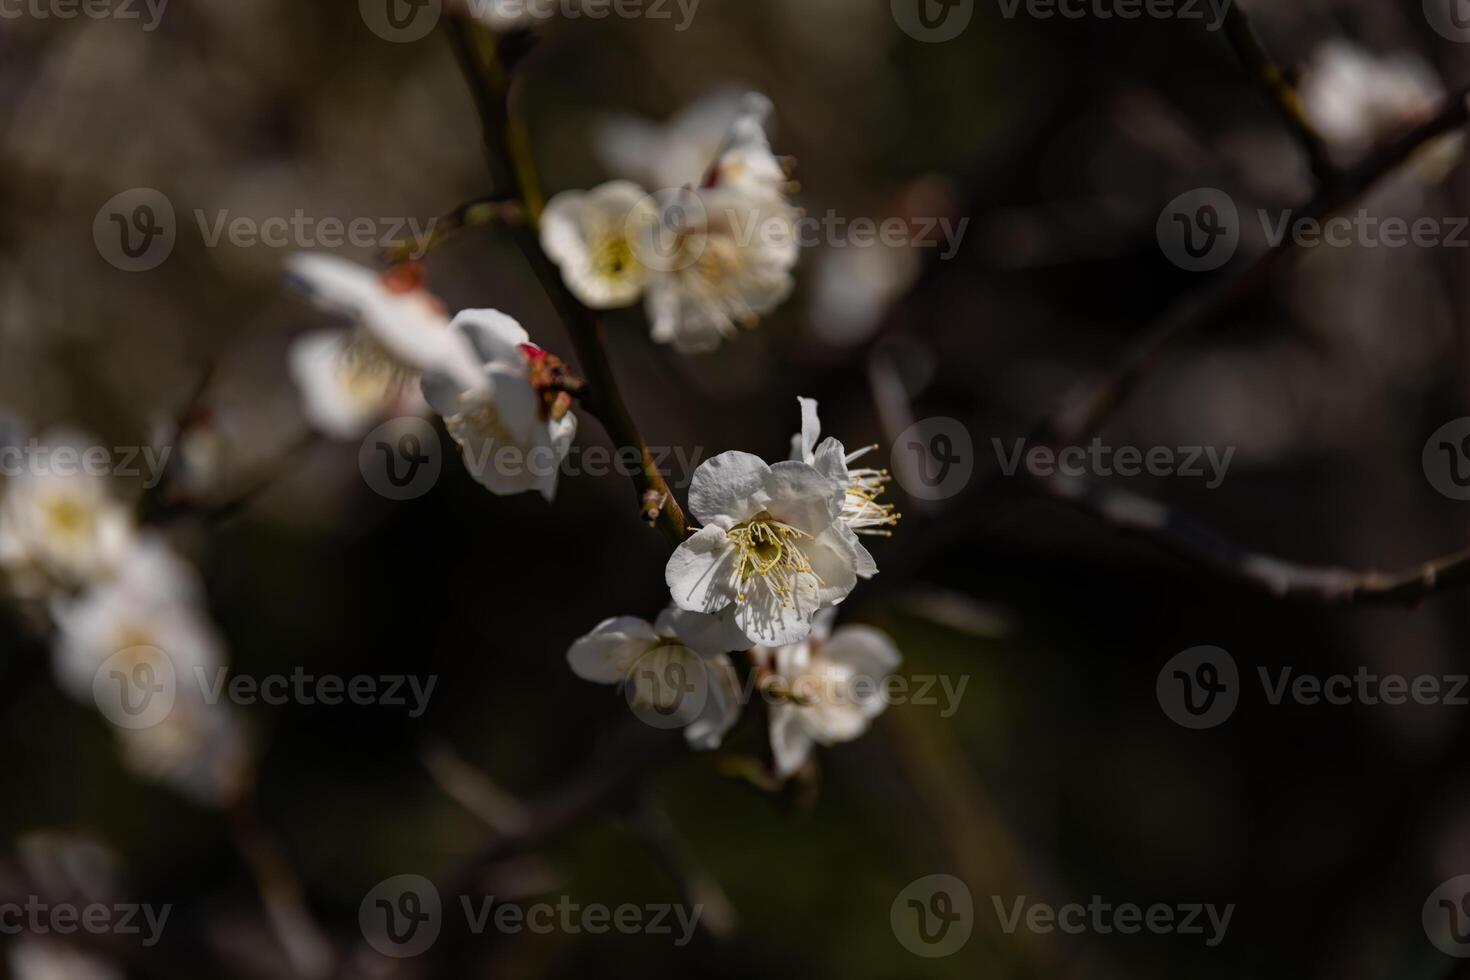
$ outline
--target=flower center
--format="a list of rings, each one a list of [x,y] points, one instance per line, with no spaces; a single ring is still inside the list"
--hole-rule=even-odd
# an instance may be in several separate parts
[[[808,557],[798,543],[809,535],[776,519],[764,511],[751,520],[730,530],[727,536],[736,546],[739,552],[736,569],[742,587],[753,580],[761,584],[785,604],[792,605],[798,575],[815,575]],[[748,596],[743,592],[737,595],[737,601],[745,602]]]
[[[600,277],[607,279],[618,280],[631,273],[636,263],[631,243],[627,237],[622,235],[610,235],[601,239],[592,250],[591,260],[594,272]]]
[[[80,536],[91,530],[93,523],[93,515],[90,509],[71,495],[60,495],[49,501],[46,506],[46,519],[52,530],[59,535],[68,536]]]
[[[394,359],[385,348],[360,330],[342,349],[338,362],[341,377],[348,390],[356,394],[376,396],[405,384],[412,379],[413,372]]]

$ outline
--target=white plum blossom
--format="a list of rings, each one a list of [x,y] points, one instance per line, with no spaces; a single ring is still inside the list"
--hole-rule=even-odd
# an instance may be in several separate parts
[[[1334,40],[1322,45],[1305,69],[1298,90],[1307,118],[1330,144],[1351,156],[1359,156],[1378,143],[1431,118],[1445,96],[1444,85],[1435,70],[1419,55],[1408,51],[1380,57],[1348,41]],[[1416,156],[1415,170],[1425,181],[1441,179],[1461,158],[1464,136],[1450,133],[1422,148]]]
[[[6,573],[12,592],[27,598],[39,598],[52,588],[70,589],[107,578],[115,572],[134,539],[135,527],[131,511],[113,496],[108,477],[78,466],[63,466],[58,449],[69,448],[78,456],[90,441],[79,435],[55,434],[44,438],[53,466],[25,470],[7,479],[0,491],[0,569]]]
[[[579,678],[595,683],[622,685],[634,703],[651,710],[659,709],[684,722],[686,739],[692,747],[703,750],[718,748],[727,732],[734,726],[741,712],[739,682],[727,653],[748,649],[749,644],[727,618],[691,612],[676,607],[665,610],[652,625],[634,616],[607,619],[569,648],[567,656],[570,667]],[[706,680],[694,689],[703,691],[703,697],[691,697],[683,681],[699,672]]]
[[[793,270],[799,258],[798,211],[786,198],[792,186],[782,162],[773,154],[765,126],[772,107],[766,97],[749,92],[732,101],[722,96],[716,108],[699,107],[690,122],[676,122],[668,135],[639,123],[622,122],[610,128],[603,147],[626,168],[654,175],[657,191],[647,195],[637,183],[617,180],[591,191],[561,193],[548,204],[542,219],[542,248],[560,268],[569,288],[586,305],[598,309],[629,306],[643,296],[654,341],[672,344],[682,353],[708,353],[785,302],[794,288]]]
[[[450,330],[472,349],[478,368],[467,381],[455,373],[430,370],[423,375],[423,393],[434,410],[443,417],[448,431],[462,449],[466,467],[476,480],[498,496],[536,491],[549,501],[555,498],[558,475],[578,428],[568,392],[558,389],[562,370],[560,361],[529,341],[527,333],[513,318],[494,310],[465,310],[455,317]]]
[[[52,668],[61,689],[80,702],[98,706],[113,724],[128,766],[146,777],[167,783],[202,803],[219,804],[233,800],[244,786],[250,754],[237,722],[226,705],[205,699],[206,686],[219,677],[226,660],[223,641],[205,613],[203,591],[196,572],[160,538],[142,535],[129,550],[115,577],[74,598],[54,600],[51,612],[57,628]],[[138,680],[139,675],[171,697],[166,715],[134,727],[119,724],[116,712],[108,710],[134,694],[125,686]],[[115,691],[109,676],[98,676],[104,670],[120,679]]]
[[[837,610],[824,610],[817,618],[810,637],[802,642],[773,648],[760,647],[751,652],[769,690],[779,695],[770,712],[770,739],[778,775],[787,779],[804,765],[815,745],[828,746],[857,739],[885,708],[884,681],[900,664],[902,658],[889,635],[868,626],[850,625],[831,632]]]
[[[567,286],[582,303],[595,310],[630,306],[641,297],[648,280],[648,270],[638,261],[634,253],[639,226],[651,217],[652,204],[646,192],[639,185],[626,181],[613,181],[587,192],[571,191],[560,193],[547,204],[541,218],[541,241],[544,251],[559,266]]]
[[[832,436],[820,441],[821,429],[817,401],[798,397],[802,420],[802,430],[792,437],[792,458],[812,465],[820,472],[843,487],[844,497],[839,519],[858,557],[858,577],[870,578],[877,573],[877,566],[871,555],[857,539],[858,534],[891,536],[889,529],[899,521],[892,504],[878,503],[891,479],[888,471],[869,467],[852,468],[851,464],[876,448],[873,444],[848,454],[842,443]]]
[[[290,280],[303,288],[317,306],[350,321],[353,328],[311,331],[294,341],[289,356],[291,375],[302,393],[304,414],[315,427],[333,438],[356,439],[383,418],[425,413],[418,383],[421,372],[432,369],[464,379],[473,375],[472,357],[461,340],[449,330],[449,320],[440,301],[423,289],[413,266],[399,266],[384,275],[336,256],[308,253],[292,256],[287,263]]]
[[[671,344],[682,353],[704,353],[737,336],[740,327],[752,327],[791,296],[795,283],[793,271],[800,255],[795,210],[782,199],[719,188],[665,192],[656,199],[659,219],[645,224],[638,248],[639,260],[657,265],[658,272],[650,277],[647,293],[647,311],[654,341]]]
[[[726,452],[701,464],[694,474],[689,495],[690,510],[705,526],[679,545],[666,567],[666,580],[676,605],[686,610],[717,615],[732,607],[734,621],[751,643],[777,645],[799,641],[809,634],[813,617],[822,608],[842,602],[855,586],[860,558],[840,517],[845,497],[843,486],[803,461],[787,461],[770,465],[748,452]]]

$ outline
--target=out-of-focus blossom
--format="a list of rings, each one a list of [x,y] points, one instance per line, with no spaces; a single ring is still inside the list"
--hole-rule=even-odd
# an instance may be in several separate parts
[[[424,289],[412,267],[399,267],[384,275],[335,256],[302,253],[287,260],[290,280],[303,288],[317,306],[355,323],[354,328],[312,331],[295,340],[290,353],[290,370],[302,394],[304,411],[313,425],[328,435],[346,440],[358,437],[383,417],[424,413],[418,382],[421,373],[431,369],[467,381],[474,375],[473,358],[460,337],[449,330],[449,319],[441,303]]]
[[[535,21],[529,5],[535,0],[451,0],[451,10],[469,16],[495,31],[502,32],[525,29],[534,26]]]
[[[78,435],[55,434],[44,439],[49,454],[34,458],[48,461],[43,467],[25,469],[8,478],[0,491],[0,565],[13,592],[27,598],[39,598],[52,588],[72,589],[113,575],[132,542],[136,529],[129,509],[113,497],[107,477],[87,470],[81,463],[81,454],[90,441]],[[71,464],[64,463],[67,453],[75,454]]]
[[[612,181],[588,192],[570,191],[559,194],[548,203],[541,218],[541,243],[548,256],[559,266],[569,289],[586,305],[596,310],[628,306],[639,300],[648,279],[648,270],[634,257],[635,238],[641,225],[652,218],[652,204],[642,187],[627,181]]]
[[[766,97],[750,92],[733,100],[726,96],[692,109],[690,117],[674,122],[667,132],[639,123],[620,122],[604,132],[603,149],[625,169],[650,174],[660,189],[650,196],[629,181],[615,181],[588,193],[566,192],[551,200],[542,221],[542,247],[560,267],[568,286],[588,307],[601,308],[628,306],[644,295],[653,338],[686,353],[710,352],[738,334],[738,326],[752,326],[791,295],[799,252],[798,212],[786,198],[791,186],[782,162],[774,157],[765,128],[772,106]]]
[[[628,116],[616,116],[603,120],[594,128],[594,146],[605,166],[615,174],[654,188],[667,189],[702,184],[712,162],[720,157],[738,120],[753,108],[769,113],[771,104],[764,96],[735,89],[723,89],[696,100],[666,124]]]
[[[566,657],[576,676],[595,683],[631,686],[630,700],[644,708],[663,711],[685,723],[685,739],[696,749],[717,749],[728,731],[735,725],[740,713],[739,682],[727,653],[748,648],[749,644],[726,616],[713,616],[672,608],[665,610],[652,625],[636,617],[609,618],[571,646]],[[703,699],[689,697],[685,680],[700,671],[707,681],[696,688],[705,692]]]
[[[780,697],[770,711],[770,738],[778,776],[789,777],[804,765],[815,745],[829,746],[859,738],[886,706],[883,690],[885,679],[898,667],[902,659],[891,637],[871,627],[851,625],[832,632],[836,610],[824,610],[816,619],[810,637],[804,641],[774,648],[758,648],[752,652],[766,684]]]
[[[1321,46],[1305,69],[1298,89],[1307,117],[1329,143],[1350,156],[1357,157],[1381,141],[1428,120],[1439,107],[1445,95],[1442,80],[1422,57],[1409,51],[1379,57],[1347,41],[1335,40]],[[1416,172],[1426,180],[1440,180],[1463,156],[1463,136],[1451,133],[1427,145],[1416,154]]]
[[[874,468],[852,468],[851,464],[878,447],[868,446],[848,454],[842,443],[832,436],[820,441],[821,427],[816,400],[798,397],[802,421],[801,431],[792,437],[792,459],[805,462],[842,487],[844,494],[840,523],[858,557],[857,573],[860,577],[869,578],[877,573],[876,563],[857,539],[856,534],[891,536],[889,529],[900,520],[892,505],[879,503],[891,478],[888,471]]]
[[[448,431],[462,449],[466,467],[478,482],[499,496],[535,491],[550,501],[554,498],[560,469],[578,429],[569,394],[559,386],[563,377],[561,361],[530,342],[526,331],[512,318],[495,310],[465,310],[454,319],[451,332],[466,340],[480,366],[467,383],[456,374],[430,370],[423,378],[423,392],[432,408],[443,417]]]
[[[226,659],[223,642],[205,613],[202,587],[195,571],[160,538],[143,535],[127,553],[114,577],[75,598],[55,600],[52,611],[57,630],[52,666],[60,687],[78,701],[103,707],[100,698],[116,695],[120,705],[143,693],[127,688],[141,677],[168,700],[166,713],[136,727],[113,724],[128,765],[146,777],[168,783],[198,801],[214,804],[229,802],[242,789],[249,763],[248,746],[227,705],[206,699],[210,686],[222,679]],[[100,673],[105,667],[119,682],[116,688]]]
[[[685,610],[717,614],[733,606],[734,621],[751,643],[777,645],[804,640],[819,609],[842,602],[856,585],[860,557],[847,528],[840,520],[845,498],[844,487],[805,462],[789,461],[770,465],[749,453],[727,452],[703,463],[694,474],[689,495],[690,510],[705,526],[677,548],[665,571],[674,602]]]
[[[841,346],[857,345],[871,336],[895,299],[907,291],[917,279],[922,264],[916,250],[912,245],[893,246],[878,242],[870,247],[829,248],[819,253],[812,279],[812,313],[814,326],[826,342]]]
[[[13,980],[123,980],[125,974],[119,967],[81,952],[58,941],[26,935],[10,943],[8,951],[9,972]]]

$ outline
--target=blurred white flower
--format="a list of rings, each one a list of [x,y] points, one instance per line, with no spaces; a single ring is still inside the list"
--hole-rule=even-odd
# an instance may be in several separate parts
[[[451,0],[452,8],[465,13],[496,32],[504,32],[528,28],[533,25],[534,19],[528,5],[534,0]]]
[[[17,938],[9,944],[8,955],[9,974],[14,980],[123,980],[125,975],[121,968],[78,951],[58,941],[26,935]]]
[[[727,653],[747,649],[749,644],[727,617],[708,615],[672,608],[663,611],[653,625],[634,617],[616,617],[603,622],[568,648],[567,659],[576,676],[594,683],[631,686],[631,700],[644,708],[664,711],[684,722],[686,740],[698,750],[718,749],[726,733],[734,726],[741,712],[739,682]],[[700,671],[708,682],[698,687],[706,692],[702,699],[689,697],[684,681]]]
[[[593,129],[594,147],[606,167],[615,173],[649,187],[668,189],[702,184],[713,161],[719,158],[738,119],[762,100],[768,113],[770,102],[763,96],[734,89],[723,89],[698,99],[667,123],[661,124],[630,116],[616,116],[605,119]]]
[[[451,332],[466,340],[480,366],[466,384],[457,374],[429,370],[423,378],[423,393],[434,410],[443,416],[448,432],[462,448],[466,467],[478,482],[499,496],[536,491],[548,500],[554,499],[559,471],[578,429],[569,394],[557,388],[561,362],[530,342],[526,331],[512,318],[494,310],[465,310],[455,317]]]
[[[817,618],[809,640],[774,648],[758,648],[751,653],[765,673],[765,682],[781,696],[770,710],[770,738],[778,776],[790,777],[806,762],[814,745],[828,746],[857,739],[885,708],[884,683],[903,659],[889,635],[871,627],[852,625],[831,632],[836,610],[824,610]]]
[[[1335,39],[1320,46],[1304,71],[1298,89],[1308,119],[1330,144],[1351,156],[1359,156],[1379,142],[1431,118],[1445,95],[1443,83],[1432,67],[1417,53],[1405,52],[1379,57],[1350,42]],[[1439,180],[1461,159],[1464,138],[1458,133],[1447,135],[1422,148],[1416,156],[1416,171],[1426,180]]]
[[[913,245],[893,246],[880,241],[870,247],[827,248],[818,254],[811,286],[812,317],[815,330],[828,342],[845,348],[866,341],[878,327],[894,300],[909,290],[918,278],[922,263]]]
[[[645,224],[638,250],[640,260],[657,268],[647,289],[647,309],[654,341],[673,344],[682,354],[714,351],[722,341],[736,337],[740,326],[752,327],[789,297],[794,288],[793,271],[799,256],[795,210],[781,199],[716,189],[665,192],[657,200],[659,219]]]
[[[639,299],[647,282],[648,270],[635,257],[634,246],[639,227],[651,218],[652,204],[643,188],[628,181],[611,181],[589,192],[571,191],[560,193],[547,204],[541,219],[541,241],[544,251],[559,266],[569,289],[589,308],[605,309],[629,306]]]
[[[356,439],[384,417],[424,413],[417,381],[423,371],[432,369],[464,379],[474,376],[473,359],[459,338],[449,330],[449,320],[439,300],[424,290],[411,266],[399,266],[384,275],[336,256],[305,253],[287,259],[289,279],[304,289],[317,306],[352,322],[354,328],[312,331],[295,340],[290,351],[290,370],[303,396],[303,410],[313,425],[333,438]]]
[[[87,471],[83,466],[64,466],[56,450],[67,446],[79,455],[90,442],[81,436],[56,434],[43,439],[51,451],[44,457],[52,463],[43,469],[26,469],[8,478],[0,492],[0,569],[6,573],[12,591],[26,598],[39,598],[52,588],[73,588],[104,579],[114,573],[133,540],[135,529],[131,511],[112,495],[108,477]]]
[[[818,442],[821,432],[817,401],[798,397],[803,427],[792,439],[792,459],[806,462],[843,488],[844,498],[839,520],[858,558],[857,572],[860,577],[869,578],[877,573],[876,563],[857,538],[857,534],[891,536],[889,529],[901,519],[892,505],[878,503],[891,479],[889,471],[872,468],[851,468],[850,464],[877,448],[874,444],[848,454],[842,443],[833,437]]]
[[[684,610],[716,614],[733,606],[734,622],[751,642],[777,645],[805,639],[818,609],[842,602],[855,586],[860,558],[840,517],[845,496],[842,486],[803,461],[789,461],[769,465],[752,454],[729,451],[705,462],[694,473],[689,496],[690,510],[705,526],[680,545],[668,563],[665,576],[675,603]]]
[[[249,762],[248,748],[228,705],[206,701],[207,686],[225,666],[224,643],[205,612],[203,588],[194,569],[157,536],[141,536],[127,552],[113,578],[73,598],[54,600],[51,612],[57,628],[52,668],[61,689],[77,700],[103,709],[120,741],[126,763],[145,777],[168,783],[198,801],[213,804],[228,802],[241,790]],[[139,670],[166,695],[165,713],[136,728],[120,725],[101,699],[112,695],[108,677],[98,678],[104,667],[131,683]],[[136,692],[117,690],[119,704]]]

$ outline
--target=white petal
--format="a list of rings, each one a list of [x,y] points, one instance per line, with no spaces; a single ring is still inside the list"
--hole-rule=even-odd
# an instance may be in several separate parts
[[[734,624],[732,611],[727,606],[721,613],[714,615],[690,611],[674,606],[661,612],[655,624],[655,630],[660,636],[677,639],[685,646],[704,656],[747,650],[751,644]]]
[[[696,612],[715,613],[733,601],[736,594],[733,579],[737,549],[728,539],[723,528],[713,525],[704,528],[679,545],[666,566],[666,580],[673,600],[679,608]]]
[[[349,340],[347,332],[338,329],[308,332],[292,342],[288,358],[290,373],[302,396],[302,411],[313,427],[333,438],[348,440],[360,438],[385,411],[397,384],[386,382],[380,386],[351,383],[342,370],[344,350]]]
[[[820,591],[820,601],[823,606],[835,605],[843,601],[856,586],[858,558],[843,532],[840,524],[818,536],[815,540],[803,543],[803,550],[811,564],[815,576],[821,580]]]
[[[766,489],[772,478],[772,468],[755,455],[737,451],[729,451],[707,460],[698,467],[692,479],[689,494],[690,511],[704,524],[725,523],[728,527],[748,520],[767,508],[771,501]]]
[[[797,707],[789,704],[780,704],[772,707],[770,713],[770,739],[777,775],[784,779],[793,775],[804,765],[811,753],[813,742],[801,725]]]
[[[523,327],[512,317],[493,309],[466,309],[457,314],[451,322],[451,328],[460,333],[467,339],[483,364],[502,363],[523,366],[526,361],[519,345],[529,343],[529,336]]]
[[[820,605],[819,587],[815,576],[803,574],[794,577],[792,594],[784,599],[754,582],[748,584],[745,601],[738,604],[735,613],[735,622],[752,643],[774,647],[797,642],[806,638],[810,634],[812,619]]]
[[[845,494],[842,486],[821,474],[808,463],[793,461],[782,461],[771,466],[766,470],[765,488],[768,501],[766,508],[777,518],[810,535],[818,535],[832,525],[840,515]]]
[[[619,684],[625,680],[628,672],[638,659],[658,642],[658,638],[647,622],[635,617],[617,617],[603,621],[590,633],[574,642],[567,652],[567,660],[572,670],[578,677],[594,683]]]
[[[738,678],[728,657],[722,655],[704,660],[707,673],[707,696],[701,713],[685,730],[686,741],[697,750],[706,751],[719,748],[725,736],[738,720],[741,712],[740,692]]]
[[[798,396],[801,418],[801,430],[793,439],[793,450],[791,459],[813,464],[815,457],[815,448],[821,432],[821,426],[818,414],[818,403],[813,399]]]

